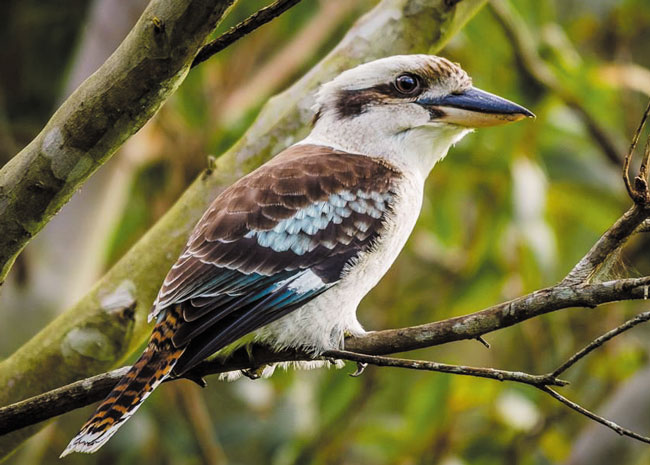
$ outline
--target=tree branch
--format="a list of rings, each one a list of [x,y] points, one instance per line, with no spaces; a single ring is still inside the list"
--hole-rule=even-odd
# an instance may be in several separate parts
[[[540,388],[545,392],[568,407],[597,422],[600,423],[621,435],[627,436],[638,440],[645,443],[650,443],[650,437],[644,436],[622,427],[616,423],[600,416],[571,401],[554,390],[547,386]]]
[[[108,60],[63,103],[37,137],[0,170],[0,284],[4,281],[15,259],[32,237],[37,234],[99,166],[105,162],[125,140],[143,126],[183,81],[197,52],[235,0],[154,0],[148,6],[131,32]]]
[[[586,346],[572,356],[564,363],[551,373],[552,376],[559,376],[587,355],[607,342],[622,333],[631,329],[639,324],[643,323],[650,320],[650,312],[644,312],[631,319],[614,329],[606,333],[592,341]],[[648,300],[648,294],[644,293],[644,299]]]
[[[224,49],[244,36],[252,32],[256,29],[272,20],[301,1],[302,0],[276,0],[271,4],[261,9],[214,40],[201,48],[192,62],[191,69]]]
[[[648,208],[635,204],[606,231],[583,258],[576,265],[563,280],[561,284],[569,286],[580,283],[590,281],[599,270],[608,260],[612,256],[622,247],[630,236],[647,220],[650,215],[650,211]]]
[[[346,340],[346,348],[351,351],[372,354],[381,354],[401,352],[438,345],[454,341],[474,339],[490,332],[517,324],[537,316],[562,309],[574,307],[595,307],[602,304],[621,300],[642,299],[647,296],[650,285],[650,277],[643,277],[618,280],[599,283],[569,286],[559,285],[537,291],[507,302],[501,303],[475,313],[417,326],[371,332],[361,337]]]
[[[551,375],[534,375],[526,373],[494,369],[495,368],[473,367],[447,364],[429,361],[413,360],[355,353],[345,350],[332,350],[323,354],[330,357],[383,367],[393,367],[410,369],[422,371],[429,371],[483,378],[501,381],[509,381],[536,386],[564,386],[569,383]]]
[[[646,205],[650,203],[650,193],[648,187],[648,173],[650,154],[650,135],[646,143],[638,175],[634,179],[634,184],[631,182],[629,173],[631,161],[634,155],[640,136],[647,121],[648,116],[650,116],[650,102],[649,102],[635,133],[627,153],[624,158],[623,173],[623,178],[628,194],[636,204]]]

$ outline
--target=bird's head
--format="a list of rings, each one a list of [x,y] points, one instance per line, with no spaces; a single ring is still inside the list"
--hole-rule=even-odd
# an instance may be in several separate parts
[[[436,161],[443,157],[451,146],[474,128],[498,125],[534,116],[529,110],[510,101],[473,87],[471,77],[457,65],[444,58],[430,55],[399,55],[385,58],[366,63],[346,71],[321,87],[317,96],[317,114],[311,138],[349,151],[387,158],[399,164],[416,165],[426,175]]]

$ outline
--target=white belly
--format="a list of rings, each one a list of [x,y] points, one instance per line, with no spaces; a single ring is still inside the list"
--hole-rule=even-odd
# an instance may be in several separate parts
[[[388,270],[402,249],[413,229],[420,211],[422,202],[423,182],[419,176],[406,174],[397,187],[396,198],[391,214],[386,221],[386,228],[371,251],[362,253],[353,264],[347,267],[341,280],[333,287],[292,313],[258,330],[255,335],[255,340],[268,344],[277,349],[288,348],[300,348],[319,353],[329,349],[341,348],[346,334],[359,335],[365,333],[356,317],[357,306],[365,295],[374,287]]]

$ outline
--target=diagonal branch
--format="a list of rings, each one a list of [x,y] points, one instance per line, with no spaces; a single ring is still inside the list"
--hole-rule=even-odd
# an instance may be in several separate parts
[[[606,333],[595,339],[586,346],[571,357],[564,363],[551,373],[551,376],[559,376],[587,355],[601,346],[608,341],[640,324],[650,320],[650,312],[644,312],[631,319],[614,329]],[[644,295],[644,299],[648,299],[648,294],[647,291]]]
[[[545,392],[568,407],[597,422],[600,423],[621,435],[627,436],[638,440],[642,442],[650,444],[650,437],[644,436],[622,427],[616,423],[612,421],[595,414],[576,403],[574,403],[551,388],[547,386],[540,388]]]
[[[0,170],[0,283],[4,280],[17,256],[33,236],[37,234],[99,166],[105,162],[123,142],[141,127],[184,80],[194,56],[235,0],[186,0],[171,2],[164,0],[154,0],[148,6],[131,32],[108,60],[65,101],[35,139]]]
[[[201,48],[192,62],[191,69],[200,64],[246,35],[277,17],[301,1],[302,0],[276,0],[275,2],[261,9],[217,38]]]
[[[590,281],[599,270],[617,251],[621,249],[627,240],[650,216],[650,209],[635,204],[622,216],[603,234],[589,251],[567,275],[562,281],[561,284],[569,286]]]

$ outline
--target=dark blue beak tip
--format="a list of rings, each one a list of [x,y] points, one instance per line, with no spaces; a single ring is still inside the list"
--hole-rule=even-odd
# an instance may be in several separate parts
[[[536,115],[532,112],[524,107],[520,107],[520,113],[529,118],[536,119]]]

